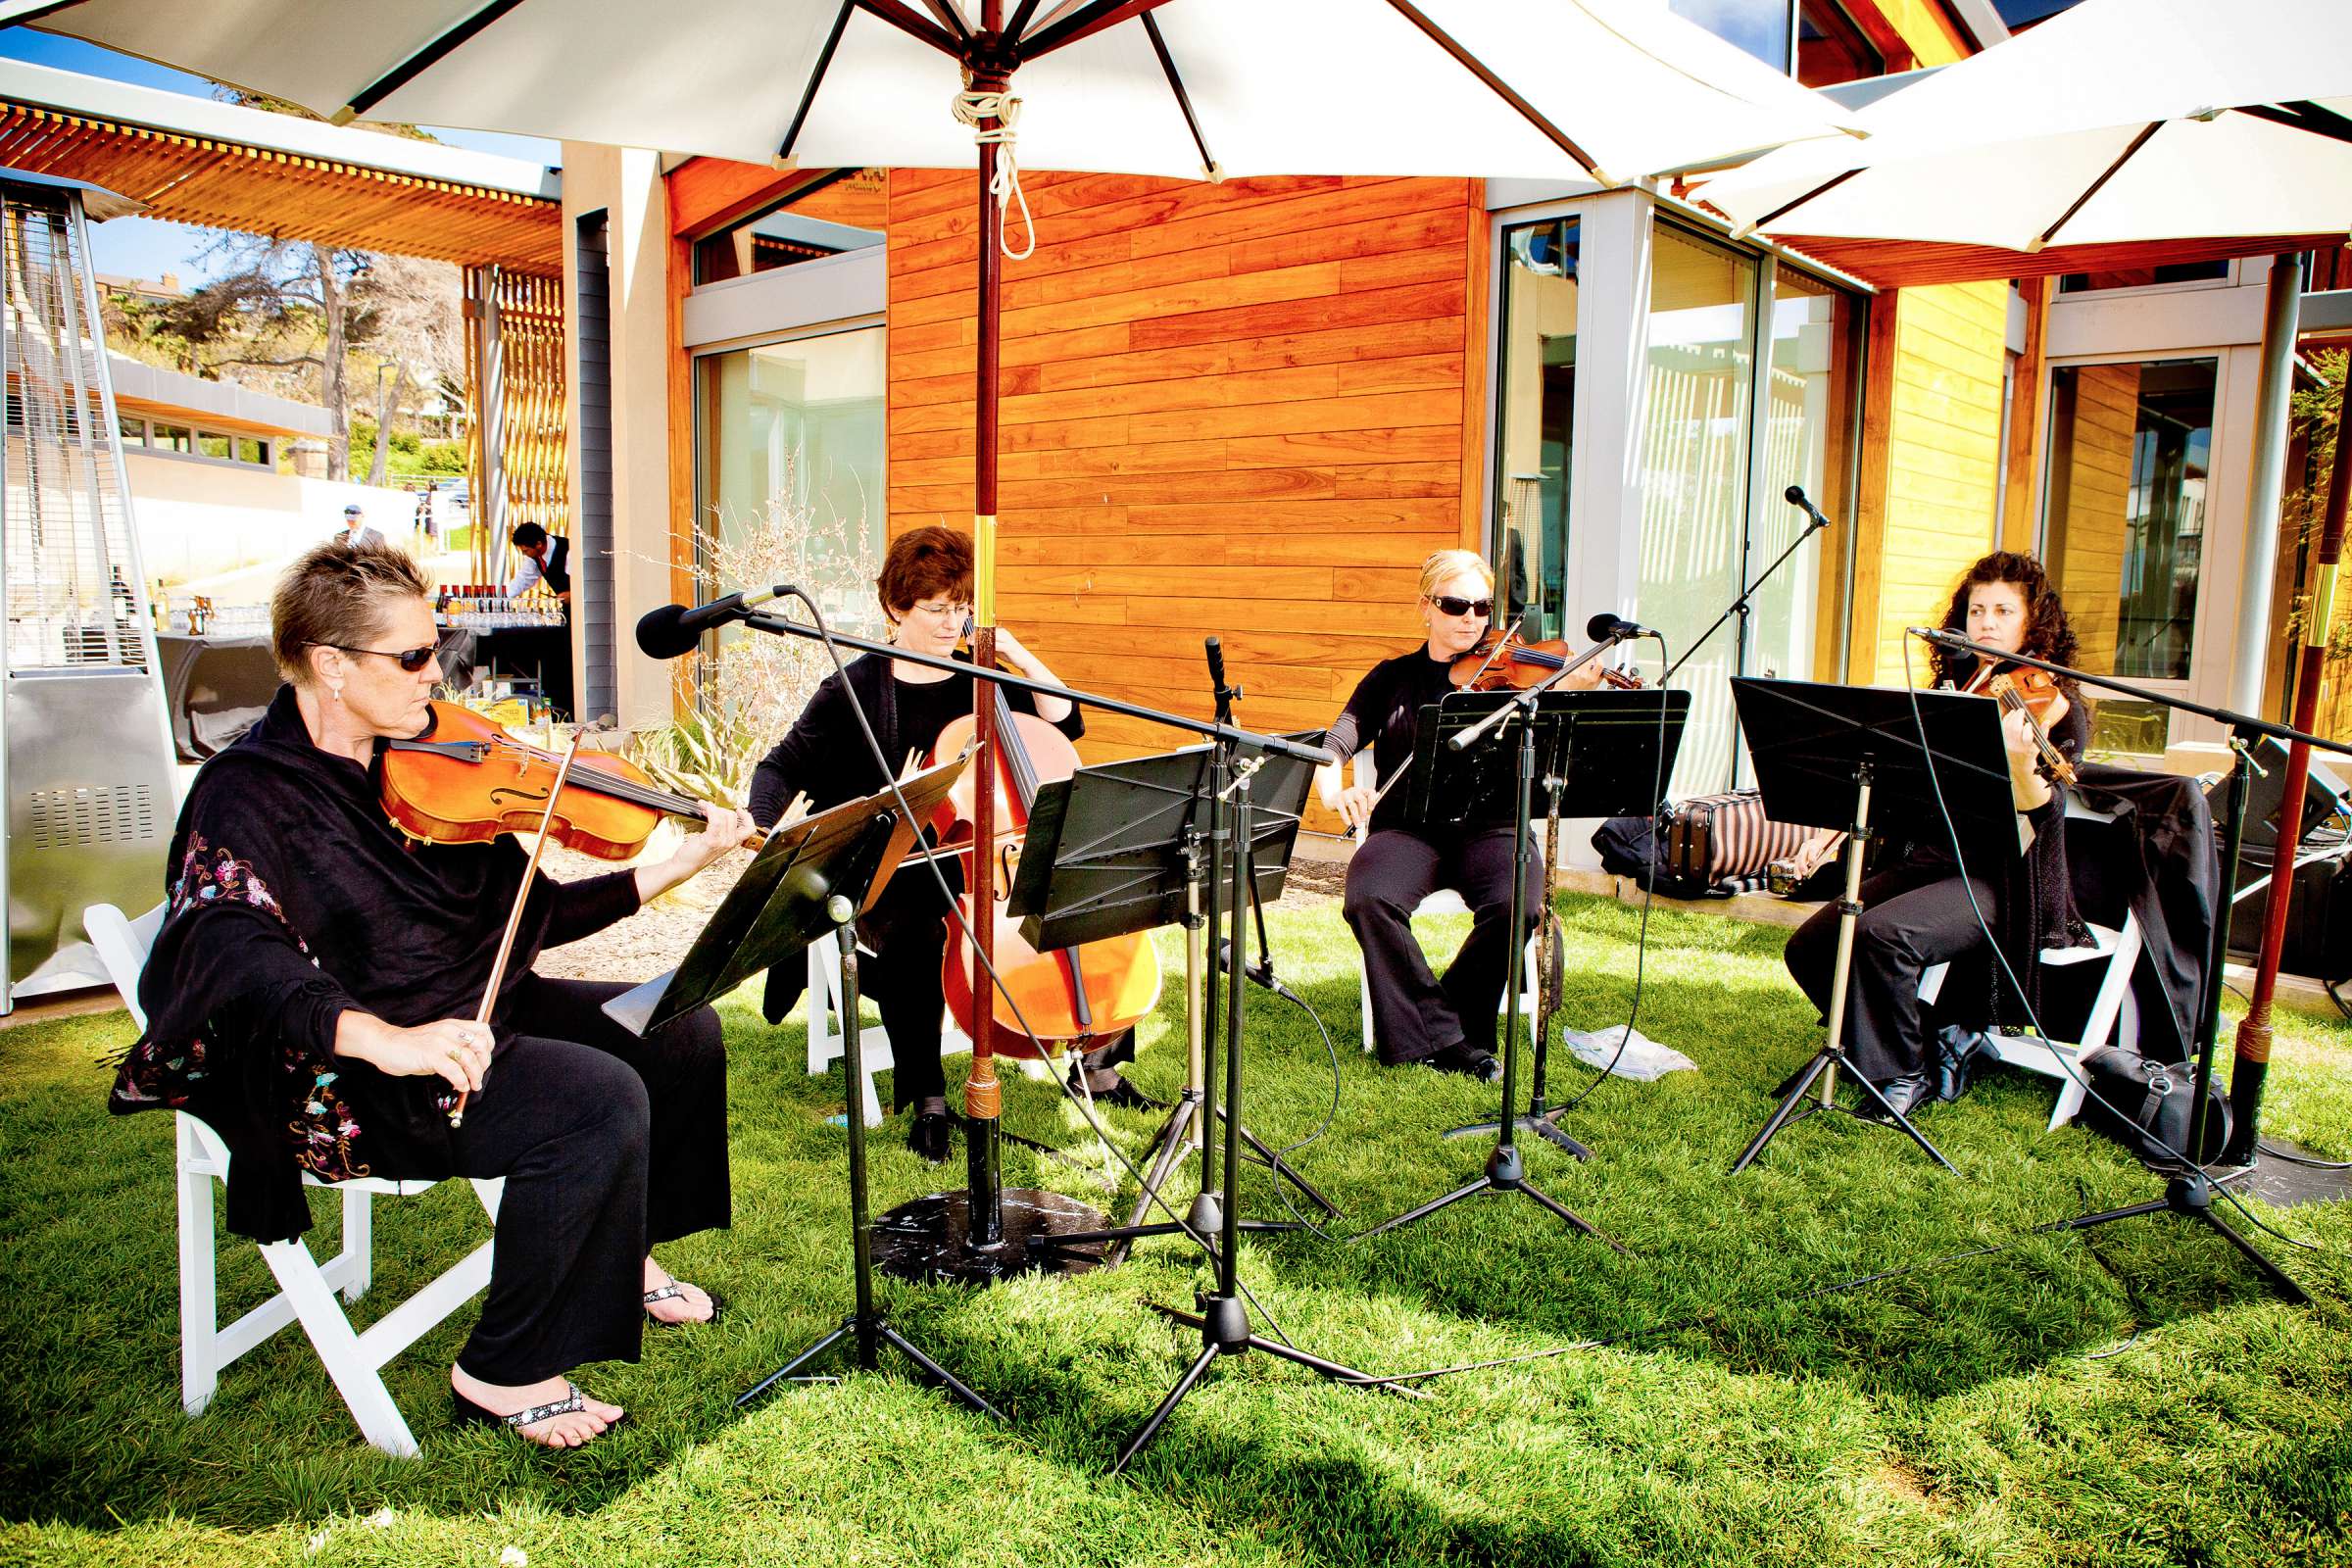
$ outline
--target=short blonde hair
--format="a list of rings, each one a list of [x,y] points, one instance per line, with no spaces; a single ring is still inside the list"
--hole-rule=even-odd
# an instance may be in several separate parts
[[[334,540],[314,548],[294,563],[276,586],[271,603],[272,653],[282,675],[297,686],[308,686],[313,674],[304,653],[313,646],[363,647],[386,628],[388,606],[404,598],[430,599],[432,591],[418,564],[405,552],[386,544],[365,544],[355,548]]]
[[[1491,595],[1494,577],[1490,566],[1476,552],[1457,548],[1440,550],[1429,556],[1422,564],[1417,592],[1423,599],[1434,595],[1440,584],[1466,572],[1478,575]]]

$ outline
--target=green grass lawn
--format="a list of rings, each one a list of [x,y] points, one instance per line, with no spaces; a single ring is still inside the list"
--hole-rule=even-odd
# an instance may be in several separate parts
[[[2219,1241],[2170,1218],[2042,1238],[2031,1226],[2158,1190],[2116,1147],[2078,1130],[2043,1134],[2052,1082],[2001,1074],[1923,1123],[1963,1173],[1944,1176],[1894,1135],[1832,1117],[1792,1128],[1742,1177],[1723,1173],[1820,1031],[1780,966],[1781,931],[1666,912],[1653,919],[1642,1027],[1700,1065],[1655,1085],[1606,1082],[1569,1122],[1599,1155],[1586,1166],[1536,1143],[1530,1177],[1631,1248],[1622,1258],[1519,1199],[1480,1198],[1416,1228],[1348,1247],[1298,1235],[1250,1244],[1244,1275],[1294,1342],[1381,1373],[1616,1342],[1434,1383],[1424,1402],[1330,1385],[1263,1355],[1223,1360],[1127,1476],[1107,1464],[1197,1348],[1145,1305],[1185,1302],[1206,1276],[1177,1242],[1148,1243],[1127,1268],[971,1292],[883,1285],[895,1321],[1011,1415],[1003,1426],[970,1415],[897,1371],[792,1390],[740,1417],[731,1398],[839,1318],[849,1299],[840,1075],[806,1077],[800,1024],[767,1032],[747,1004],[728,1010],[736,1226],[669,1249],[671,1266],[729,1295],[719,1326],[649,1336],[642,1364],[588,1367],[581,1380],[635,1419],[589,1448],[558,1456],[446,1422],[446,1374],[469,1309],[387,1370],[425,1454],[403,1463],[366,1448],[298,1332],[231,1366],[205,1417],[179,1412],[170,1118],[106,1116],[99,1059],[130,1038],[122,1013],[0,1032],[1,1268],[0,1562],[496,1564],[510,1547],[536,1563],[1588,1563],[2352,1564],[2352,1215],[2339,1203],[2264,1216],[2330,1252],[2295,1252],[2264,1238],[2322,1304],[2278,1305]],[[1279,968],[1333,1027],[1341,1066],[1338,1122],[1298,1162],[1348,1209],[1343,1234],[1474,1177],[1485,1148],[1435,1136],[1491,1109],[1488,1090],[1359,1054],[1354,949],[1331,907],[1270,913]],[[2266,1129],[2352,1159],[2352,1027],[2282,1014]],[[1322,1042],[1300,1013],[1250,992],[1249,1121],[1276,1142],[1312,1128],[1331,1094]],[[377,1280],[393,1299],[484,1232],[471,1193],[448,1186],[379,1207]],[[1569,1026],[1621,1021],[1634,985],[1636,911],[1570,898]],[[894,1120],[875,1140],[878,1208],[958,1178],[913,1160]],[[1179,985],[1172,981],[1133,1077],[1165,1094],[1182,1074]],[[1047,1085],[1009,1081],[1008,1127],[1077,1148],[1076,1129]],[[1084,1172],[1012,1146],[1006,1179],[1110,1201]],[[241,1242],[221,1252],[224,1308],[267,1294],[259,1256]],[[1803,1300],[1815,1287],[1988,1246],[2002,1250]],[[1133,1152],[1156,1119],[1109,1113]],[[1254,1169],[1250,1212],[1280,1212]]]

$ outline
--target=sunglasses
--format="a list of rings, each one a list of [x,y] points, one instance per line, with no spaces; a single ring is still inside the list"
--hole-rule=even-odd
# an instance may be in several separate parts
[[[1445,595],[1425,596],[1426,601],[1444,614],[1456,617],[1470,615],[1485,618],[1491,615],[1494,602],[1491,598],[1469,599]]]
[[[422,671],[435,656],[438,650],[432,644],[403,651],[384,651],[325,643],[313,645],[327,647],[350,654],[364,654],[386,658],[395,661],[404,672],[414,674]]]

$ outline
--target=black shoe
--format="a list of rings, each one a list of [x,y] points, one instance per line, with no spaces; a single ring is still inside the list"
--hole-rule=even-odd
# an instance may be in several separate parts
[[[1907,1118],[1930,1097],[1930,1085],[1926,1075],[1910,1074],[1879,1082],[1876,1086],[1886,1104],[1866,1093],[1859,1113],[1864,1119],[1891,1122],[1890,1110]]]
[[[1492,1084],[1499,1081],[1501,1074],[1500,1063],[1492,1052],[1457,1043],[1421,1059],[1422,1064],[1436,1070],[1464,1076],[1483,1084]]]
[[[949,1155],[954,1125],[952,1118],[945,1113],[928,1112],[915,1115],[908,1125],[907,1147],[930,1164],[943,1163]]]
[[[1112,1081],[1107,1087],[1086,1087],[1085,1092],[1093,1102],[1141,1111],[1166,1110],[1166,1104],[1144,1094],[1122,1075],[1114,1073]],[[1073,1061],[1068,1077],[1068,1084],[1073,1093],[1080,1092],[1086,1070],[1082,1063]]]
[[[1982,1032],[1957,1025],[1944,1025],[1938,1032],[1931,1053],[1931,1078],[1936,1098],[1946,1102],[1955,1102],[1968,1091],[1977,1064],[1993,1056],[1989,1043]]]

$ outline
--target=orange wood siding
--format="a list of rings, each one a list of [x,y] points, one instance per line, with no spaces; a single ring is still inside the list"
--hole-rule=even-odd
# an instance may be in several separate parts
[[[1418,564],[1433,549],[1473,542],[1482,484],[1484,216],[1478,187],[1463,180],[1280,178],[1197,186],[1129,176],[1031,174],[1024,181],[1038,229],[1036,254],[1005,266],[999,574],[1001,619],[1069,682],[1200,717],[1209,714],[1200,638],[1215,631],[1247,695],[1239,716],[1258,729],[1326,725],[1368,666],[1419,640],[1411,600]],[[893,533],[935,521],[969,528],[972,503],[974,182],[969,174],[895,170],[890,176],[889,520]],[[1083,750],[1094,760],[1162,750],[1181,738],[1137,720],[1096,715]]]

